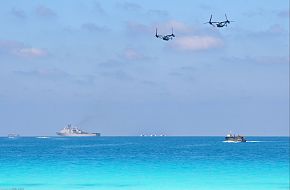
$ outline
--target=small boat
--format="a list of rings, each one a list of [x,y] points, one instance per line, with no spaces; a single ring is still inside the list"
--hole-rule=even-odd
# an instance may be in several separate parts
[[[246,142],[246,140],[244,136],[239,135],[235,136],[237,135],[232,135],[230,132],[225,138],[225,142]]]

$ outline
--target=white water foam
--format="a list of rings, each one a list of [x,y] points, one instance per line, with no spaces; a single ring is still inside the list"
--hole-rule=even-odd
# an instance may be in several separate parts
[[[253,143],[266,142],[275,142],[273,141],[248,141],[248,140],[245,142],[249,143]],[[224,141],[222,142],[229,143],[239,143],[241,142],[233,141]]]
[[[239,143],[241,142],[233,141],[222,141],[225,143]]]
[[[39,136],[41,137],[35,137],[41,139],[46,139],[51,137]]]

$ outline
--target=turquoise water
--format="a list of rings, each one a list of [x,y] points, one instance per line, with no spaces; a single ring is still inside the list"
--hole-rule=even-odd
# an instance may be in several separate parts
[[[259,190],[289,190],[289,137],[248,137],[249,143],[223,143],[223,137],[109,137],[67,138],[53,137],[44,139],[32,137],[24,137],[15,139],[0,138],[0,189],[6,189],[19,188],[27,190],[72,190],[76,189],[95,190],[172,190],[229,190],[236,189]]]

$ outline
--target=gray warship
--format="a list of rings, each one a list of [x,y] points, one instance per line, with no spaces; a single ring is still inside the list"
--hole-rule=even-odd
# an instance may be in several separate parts
[[[225,138],[225,142],[246,142],[246,140],[244,136],[239,135],[235,136],[237,135],[232,135],[230,132]]]
[[[82,130],[76,127],[72,127],[72,126],[70,123],[69,125],[61,130],[62,131],[56,132],[56,134],[61,136],[78,137],[88,137],[99,136],[102,134],[98,133],[89,133]]]

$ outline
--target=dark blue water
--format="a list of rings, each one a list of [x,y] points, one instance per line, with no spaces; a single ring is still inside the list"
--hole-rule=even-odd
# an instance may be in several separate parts
[[[43,139],[34,137],[23,137],[14,139],[0,138],[0,189],[19,188],[35,190],[45,190],[50,189],[57,190],[68,189],[113,190],[137,189],[144,190],[173,189],[180,190],[237,189],[258,190],[289,189],[289,137],[248,137],[249,142],[243,143],[225,143],[223,137],[108,137],[68,138],[52,137]]]

